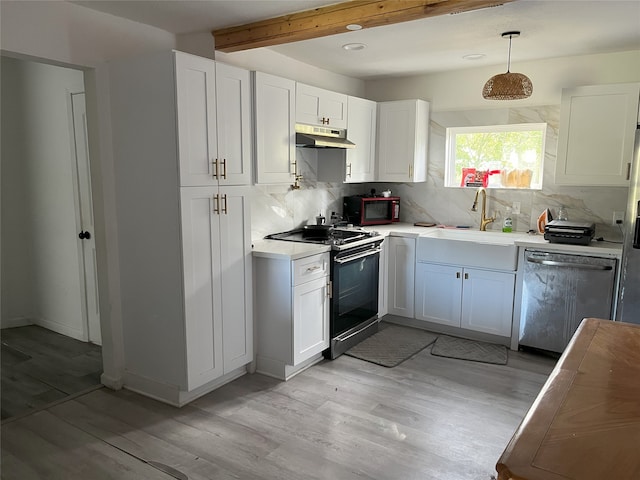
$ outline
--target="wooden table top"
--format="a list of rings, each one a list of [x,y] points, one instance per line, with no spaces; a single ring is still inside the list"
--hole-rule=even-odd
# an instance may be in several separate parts
[[[640,479],[640,325],[590,318],[583,321],[523,421],[516,431],[496,465],[499,480],[565,480]]]

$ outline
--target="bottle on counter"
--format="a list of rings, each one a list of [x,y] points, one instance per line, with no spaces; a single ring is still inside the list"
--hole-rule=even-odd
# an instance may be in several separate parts
[[[561,205],[558,210],[557,215],[557,220],[561,220],[564,221],[568,220],[567,211],[564,205]]]
[[[513,228],[512,211],[511,207],[507,207],[506,210],[505,217],[503,223],[502,231],[506,233],[512,232]]]

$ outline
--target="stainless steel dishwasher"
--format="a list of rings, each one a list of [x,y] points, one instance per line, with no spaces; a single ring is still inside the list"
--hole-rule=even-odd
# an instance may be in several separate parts
[[[524,256],[524,268],[520,324],[519,345],[562,353],[583,318],[594,317],[607,319],[612,318],[616,265],[616,259],[530,250],[526,250]]]

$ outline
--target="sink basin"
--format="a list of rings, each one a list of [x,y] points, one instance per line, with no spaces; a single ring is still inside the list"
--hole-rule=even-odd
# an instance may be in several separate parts
[[[506,233],[469,230],[438,229],[420,236],[417,241],[416,258],[418,262],[437,263],[484,268],[496,270],[516,271],[518,248],[515,244],[516,236]]]

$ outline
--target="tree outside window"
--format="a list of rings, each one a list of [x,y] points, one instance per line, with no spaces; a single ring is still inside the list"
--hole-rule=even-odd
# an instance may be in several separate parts
[[[542,189],[542,180],[546,124],[522,124],[447,128],[447,150],[445,187],[470,187]]]

